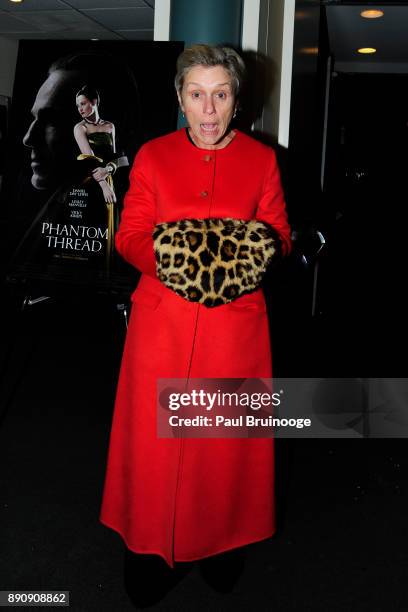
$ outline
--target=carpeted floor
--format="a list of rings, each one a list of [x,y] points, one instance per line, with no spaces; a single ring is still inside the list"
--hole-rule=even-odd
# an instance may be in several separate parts
[[[11,301],[3,314],[3,364],[6,376],[2,388],[2,419],[0,433],[0,539],[0,590],[70,590],[71,608],[74,612],[134,610],[123,586],[123,544],[119,536],[98,521],[115,386],[124,333],[123,323],[111,304],[97,305],[74,300],[36,304],[21,314]],[[272,539],[250,546],[245,571],[231,594],[218,594],[204,583],[196,566],[153,610],[229,610],[341,612],[407,611],[408,540],[407,517],[408,487],[408,454],[406,440],[290,440],[277,440],[279,531]]]

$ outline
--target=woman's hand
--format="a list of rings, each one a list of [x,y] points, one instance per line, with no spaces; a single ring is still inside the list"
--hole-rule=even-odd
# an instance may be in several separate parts
[[[104,181],[110,173],[110,168],[107,166],[103,167],[98,167],[92,171],[93,178],[97,181]]]
[[[116,203],[116,198],[115,194],[113,190],[107,182],[106,180],[102,180],[98,181],[101,188],[104,196],[105,202],[110,203]]]

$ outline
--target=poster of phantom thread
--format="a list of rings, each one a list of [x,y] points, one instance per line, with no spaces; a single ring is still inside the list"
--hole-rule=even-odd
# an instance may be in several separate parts
[[[19,51],[9,125],[4,178],[0,204],[0,214],[3,226],[7,227],[6,245],[10,274],[16,278],[101,285],[134,284],[134,271],[115,253],[114,242],[134,156],[145,141],[177,129],[177,102],[173,83],[177,56],[182,49],[182,43],[160,43],[139,41],[21,41]]]

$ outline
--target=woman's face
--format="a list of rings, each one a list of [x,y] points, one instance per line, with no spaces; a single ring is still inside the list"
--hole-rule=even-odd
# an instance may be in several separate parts
[[[178,97],[181,108],[191,129],[193,139],[199,147],[209,149],[218,148],[226,133],[235,110],[235,97],[233,91],[231,75],[221,66],[208,67],[200,65],[190,69],[185,76],[182,92]]]
[[[91,115],[95,112],[96,108],[96,100],[90,101],[85,95],[81,95],[76,98],[76,104],[81,117],[87,117]]]

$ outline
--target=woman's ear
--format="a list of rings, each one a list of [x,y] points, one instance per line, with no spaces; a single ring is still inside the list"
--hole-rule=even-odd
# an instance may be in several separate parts
[[[178,91],[177,94],[177,96],[180,108],[183,113],[185,112],[184,107],[182,101],[181,95]]]

